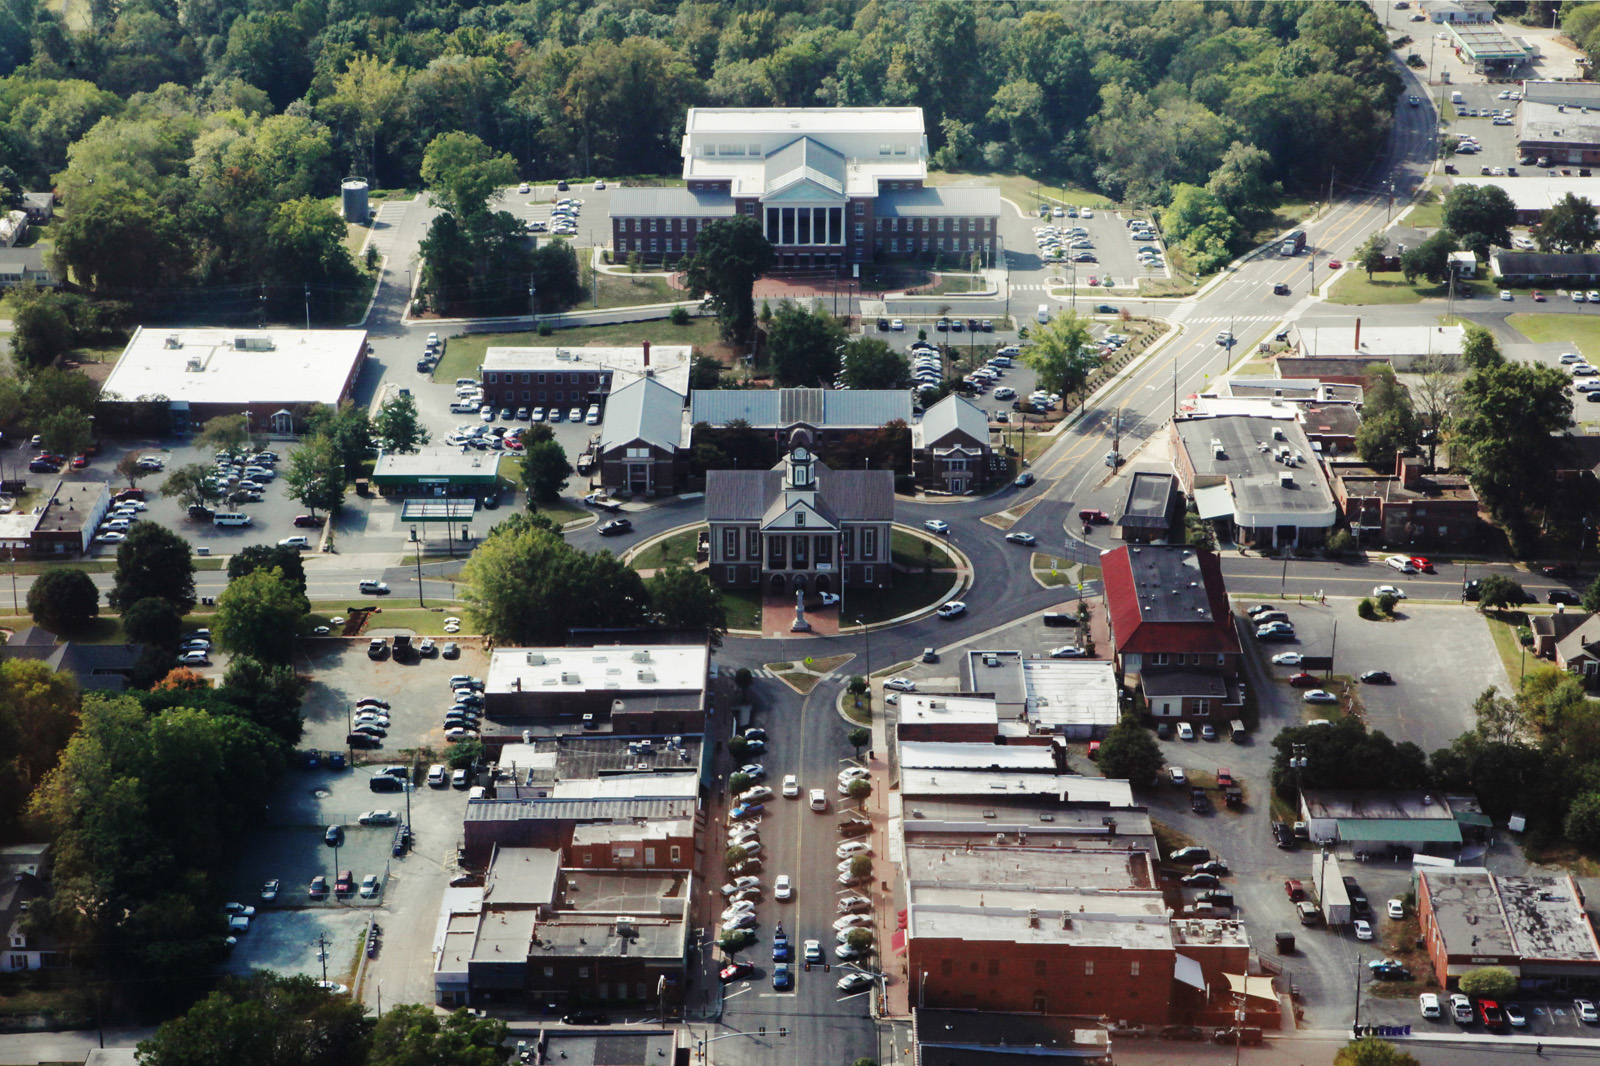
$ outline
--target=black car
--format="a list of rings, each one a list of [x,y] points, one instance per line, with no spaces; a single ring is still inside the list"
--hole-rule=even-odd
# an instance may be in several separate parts
[[[558,180],[556,187],[557,191],[565,192],[569,190],[569,186],[566,180]]]
[[[362,733],[349,733],[346,739],[347,746],[354,749],[374,749],[382,746],[379,738]]]
[[[325,845],[332,847],[342,846],[344,840],[344,834],[342,826],[338,825],[333,825],[328,827],[325,833]]]
[[[1364,673],[1359,676],[1359,680],[1363,683],[1372,684],[1393,684],[1393,677],[1387,671],[1381,670],[1372,670]]]
[[[1180,863],[1186,863],[1195,864],[1210,861],[1212,857],[1209,849],[1202,846],[1186,846],[1171,853],[1168,857],[1169,861]]]
[[[601,1011],[592,1009],[581,1009],[573,1011],[562,1017],[562,1023],[570,1025],[608,1025],[610,1020],[608,1015]]]
[[[1281,849],[1291,850],[1296,847],[1296,843],[1292,828],[1287,822],[1273,822],[1273,831],[1277,846]]]
[[[1481,580],[1474,579],[1467,582],[1463,585],[1462,595],[1462,599],[1466,601],[1476,601],[1480,598],[1481,592]]]
[[[1547,602],[1551,604],[1557,604],[1571,606],[1582,606],[1582,599],[1580,595],[1570,590],[1562,589],[1550,590],[1547,596]]]
[[[888,318],[878,318],[876,324],[878,332],[886,332],[890,331],[890,324]]]
[[[1285,283],[1280,282],[1273,285],[1273,294],[1283,296],[1290,295],[1290,287]]]
[[[994,326],[992,320],[980,320],[980,330],[983,332],[990,333],[994,331]]]
[[[602,525],[597,529],[600,536],[612,536],[630,532],[632,528],[631,520],[624,518],[610,520]]]

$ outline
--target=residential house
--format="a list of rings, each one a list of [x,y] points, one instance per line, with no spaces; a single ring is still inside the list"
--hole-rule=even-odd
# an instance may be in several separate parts
[[[678,492],[680,473],[678,463],[685,397],[654,378],[640,378],[612,393],[605,412],[599,445],[601,484],[609,490],[629,493],[636,497],[668,495]]]

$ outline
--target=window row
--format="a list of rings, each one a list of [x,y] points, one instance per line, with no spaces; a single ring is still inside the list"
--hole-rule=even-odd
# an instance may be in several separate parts
[[[630,234],[663,232],[670,234],[674,233],[693,234],[704,224],[714,220],[695,218],[676,218],[656,219],[624,218],[617,220],[618,226],[617,232]]]
[[[486,385],[503,384],[517,384],[520,377],[520,384],[547,384],[598,385],[602,387],[609,385],[610,377],[609,373],[602,374],[592,373],[528,373],[490,372],[485,375]]]
[[[997,221],[992,218],[966,218],[880,217],[875,220],[875,229],[879,232],[966,232],[993,233]]]
[[[931,250],[946,251],[979,251],[987,248],[988,242],[983,238],[954,237],[947,239],[943,237],[931,238],[924,236],[920,242],[920,251],[927,252]],[[918,240],[913,237],[906,237],[903,242],[898,238],[891,238],[888,243],[888,249],[891,253],[904,252],[910,253],[918,250]],[[880,252],[884,250],[885,245],[882,237],[875,240],[875,249]]]
[[[1206,655],[1199,653],[1149,653],[1149,665],[1155,666],[1178,665],[1224,665],[1227,657],[1221,653]]]
[[[993,977],[1000,977],[1000,959],[990,957],[987,961],[987,975]],[[1048,976],[1049,969],[1045,959],[1036,959],[1033,964],[1034,976]],[[941,976],[953,976],[955,960],[949,958],[941,959],[940,968]],[[1096,976],[1096,961],[1091,959],[1083,961],[1083,976]],[[1138,977],[1141,973],[1141,962],[1137,960],[1129,960],[1129,976]],[[969,971],[974,973],[978,972],[979,961],[973,960],[969,962]],[[1058,965],[1057,972],[1064,968]]]

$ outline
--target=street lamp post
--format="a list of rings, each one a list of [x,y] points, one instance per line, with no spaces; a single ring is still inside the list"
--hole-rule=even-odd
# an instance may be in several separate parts
[[[419,602],[419,607],[424,607],[422,576],[420,566],[420,540],[417,526],[413,524],[410,528],[410,536],[416,550],[416,568]]]

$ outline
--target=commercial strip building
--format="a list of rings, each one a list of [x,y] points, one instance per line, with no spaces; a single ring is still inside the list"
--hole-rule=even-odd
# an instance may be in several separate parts
[[[1463,176],[1448,179],[1453,186],[1499,187],[1513,203],[1516,213],[1515,222],[1519,225],[1532,225],[1540,223],[1547,212],[1569,194],[1593,202],[1596,198],[1596,185],[1592,178],[1573,176],[1546,176],[1542,173],[1535,175],[1520,175],[1516,178]],[[1497,268],[1492,272],[1498,276],[1503,273]]]
[[[1121,512],[1115,520],[1115,532],[1122,540],[1132,543],[1164,543],[1170,534],[1181,504],[1175,477],[1168,471],[1136,469],[1129,476],[1129,486]]]
[[[1194,499],[1200,518],[1218,523],[1220,538],[1264,548],[1321,546],[1337,518],[1337,508],[1325,476],[1302,427],[1291,421],[1251,416],[1176,418],[1170,428],[1175,466],[1184,491]]]
[[[1416,790],[1301,789],[1299,801],[1300,816],[1307,824],[1310,839],[1317,843],[1347,843],[1358,857],[1367,854],[1383,856],[1417,854],[1451,856],[1460,852],[1464,838],[1464,826],[1468,834],[1481,834],[1483,819],[1471,798],[1453,799]]]
[[[1017,651],[970,651],[961,658],[961,683],[967,692],[992,698],[1000,724],[1021,723],[1027,735],[1059,737],[1064,740],[1081,741],[1104,738],[1121,718],[1115,665],[1110,661],[1030,658]]]
[[[1414,361],[1433,356],[1462,356],[1465,344],[1465,326],[1365,326],[1358,317],[1350,325],[1299,327],[1294,346],[1295,358],[1362,359],[1391,363],[1397,371],[1409,370]],[[1280,368],[1288,359],[1279,357]]]
[[[1492,255],[1493,271],[1497,278],[1508,283],[1537,283],[1554,285],[1576,283],[1588,284],[1600,282],[1600,253],[1546,253],[1497,251]]]
[[[690,108],[682,142],[683,188],[617,188],[611,198],[612,249],[620,257],[637,253],[649,259],[674,260],[694,252],[704,227],[739,214],[757,219],[775,251],[777,270],[840,269],[887,255],[942,256],[955,263],[977,254],[986,265],[994,262],[1001,201],[996,188],[926,188],[928,147],[921,108]]]
[[[912,1035],[915,1066],[1110,1066],[1113,1061],[1111,1035],[1104,1021],[1095,1017],[912,1008]]]
[[[384,497],[429,497],[458,499],[469,502],[499,495],[500,487],[498,466],[501,453],[439,446],[425,446],[411,453],[392,453],[380,450],[369,482]]]
[[[369,349],[365,330],[242,330],[138,327],[102,388],[99,402],[108,404],[161,402],[167,405],[172,433],[183,436],[218,415],[246,415],[254,432],[287,435],[299,432],[314,405],[335,407],[349,398]]]
[[[1531,994],[1549,996],[1591,995],[1600,985],[1600,950],[1578,881],[1567,874],[1496,875],[1480,867],[1449,869],[1422,868],[1418,872],[1417,901],[1421,934],[1439,986],[1454,989],[1461,974],[1488,965],[1507,967],[1518,979],[1521,988]]]
[[[110,484],[102,481],[64,477],[54,482],[44,503],[35,505],[31,510],[0,515],[0,551],[9,555],[40,558],[83,554],[88,551],[95,532],[110,507]]]
[[[655,379],[680,396],[687,394],[693,350],[690,346],[653,346],[647,341],[638,347],[489,347],[478,371],[485,404],[500,408],[546,407],[561,411],[598,405],[604,410],[610,394],[643,377]]]
[[[709,648],[700,644],[611,645],[587,647],[497,648],[491,652],[485,687],[485,712],[488,722],[515,726],[518,721],[533,720],[557,723],[575,729],[641,735],[703,734],[708,701]]]
[[[1517,147],[1523,158],[1547,158],[1550,165],[1573,164],[1587,166],[1600,159],[1600,84],[1580,81],[1525,80],[1522,84],[1523,99],[1517,110]],[[1592,190],[1577,186],[1569,190],[1592,199]],[[1506,182],[1507,192],[1519,195],[1511,187],[1522,181]]]
[[[710,529],[710,578],[721,587],[757,587],[775,596],[839,591],[848,587],[888,588],[892,583],[891,530],[894,514],[894,474],[887,470],[834,470],[819,462],[809,448],[810,434],[804,429],[793,432],[790,454],[771,470],[712,470],[706,474],[706,516]]]
[[[1359,546],[1404,549],[1460,548],[1475,544],[1485,527],[1479,516],[1479,500],[1466,475],[1424,472],[1424,459],[1398,455],[1393,473],[1374,469],[1356,459],[1329,459],[1328,468],[1335,499]]]

